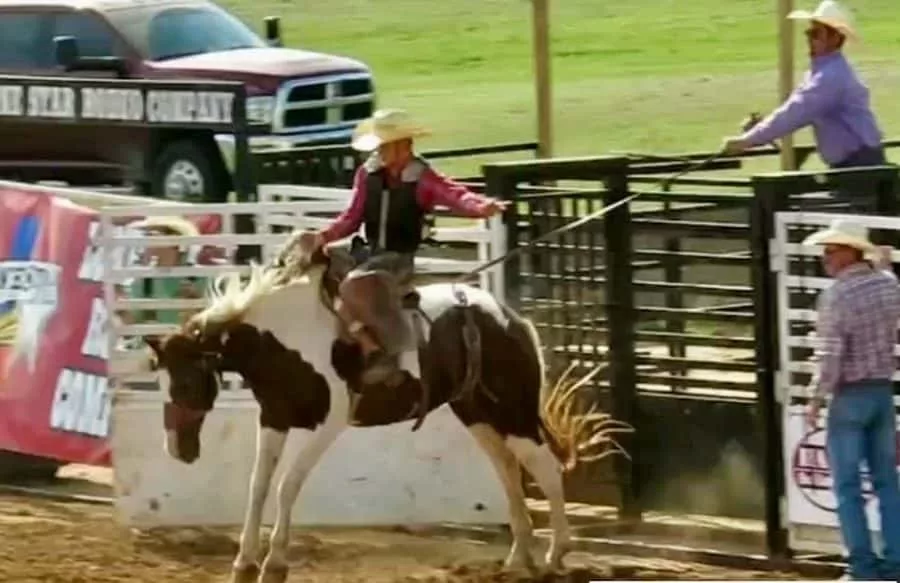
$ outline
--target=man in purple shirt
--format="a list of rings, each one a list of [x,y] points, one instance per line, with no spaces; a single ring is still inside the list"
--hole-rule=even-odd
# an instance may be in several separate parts
[[[898,484],[896,426],[892,378],[897,368],[895,350],[900,312],[900,285],[892,269],[891,248],[877,248],[869,241],[865,227],[837,219],[828,230],[812,234],[803,243],[824,247],[823,263],[826,271],[836,281],[819,296],[816,351],[817,369],[811,385],[813,391],[806,414],[811,430],[816,429],[822,404],[829,398],[826,445],[842,538],[849,555],[849,575],[856,580],[900,580],[900,488]],[[861,486],[860,465],[865,460],[873,489],[878,499],[884,550],[881,559],[873,552]],[[872,265],[863,259],[866,253],[876,254]]]
[[[740,136],[725,139],[724,148],[727,153],[736,154],[750,148],[770,143],[807,126],[812,125],[819,154],[831,168],[839,168],[880,165],[886,162],[881,144],[882,135],[870,107],[868,89],[860,80],[842,52],[845,41],[856,37],[849,12],[834,0],[824,0],[814,12],[794,11],[787,18],[810,22],[806,32],[811,66],[804,79],[784,104]]]

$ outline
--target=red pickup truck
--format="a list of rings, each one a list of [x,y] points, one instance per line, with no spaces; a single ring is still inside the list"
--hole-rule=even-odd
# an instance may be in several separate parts
[[[270,133],[251,137],[251,149],[348,142],[354,126],[373,112],[375,97],[372,75],[367,65],[350,58],[282,47],[277,18],[267,18],[265,39],[219,6],[207,0],[4,0],[0,5],[0,110],[3,104],[2,75],[125,77],[130,79],[209,80],[240,82],[247,86],[249,121],[270,125]],[[146,129],[93,125],[36,125],[0,115],[0,178],[30,181],[59,180],[73,185],[134,184],[140,193],[188,201],[223,201],[232,188],[234,138],[230,135],[197,130]],[[61,38],[68,38],[84,61],[114,63],[116,67],[61,69],[55,48]]]

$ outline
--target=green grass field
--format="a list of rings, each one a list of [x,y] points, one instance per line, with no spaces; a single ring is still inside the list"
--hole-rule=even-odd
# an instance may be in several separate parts
[[[777,104],[777,36],[774,0],[640,0],[605,2],[598,0],[550,0],[553,56],[555,144],[556,155],[595,155],[619,150],[676,152],[718,149],[723,136],[734,133],[740,120],[751,110],[767,111]],[[535,139],[530,7],[529,0],[457,0],[451,3],[422,0],[222,0],[222,4],[261,31],[263,16],[281,15],[284,37],[288,46],[348,55],[372,65],[382,105],[409,108],[435,129],[435,135],[421,144],[423,149],[464,146]],[[900,70],[894,65],[900,57],[900,36],[896,29],[897,0],[846,0],[855,11],[862,42],[847,49],[869,87],[886,137],[900,137],[900,109],[894,105],[900,89]],[[807,60],[800,25],[797,29],[797,79],[805,70]],[[798,8],[815,7],[815,0],[795,0]],[[809,143],[811,135],[801,131],[797,143]]]

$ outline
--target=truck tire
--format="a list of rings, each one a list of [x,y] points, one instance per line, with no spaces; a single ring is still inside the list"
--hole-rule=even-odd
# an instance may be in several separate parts
[[[228,197],[229,183],[227,174],[218,152],[213,145],[195,140],[180,140],[165,144],[153,163],[150,185],[152,196],[185,202],[226,202]]]
[[[56,476],[57,470],[65,464],[57,460],[28,455],[10,451],[0,450],[0,482],[7,484],[13,484],[34,481],[53,481]]]

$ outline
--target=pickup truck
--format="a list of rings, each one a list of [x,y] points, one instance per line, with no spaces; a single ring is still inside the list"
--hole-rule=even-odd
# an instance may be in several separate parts
[[[347,143],[357,122],[369,116],[376,105],[372,74],[366,65],[351,58],[283,47],[277,17],[265,18],[265,39],[221,7],[207,0],[4,0],[0,5],[0,86],[3,75],[92,77],[241,82],[248,88],[248,120],[271,127],[267,135],[254,135],[249,142],[252,149]],[[222,202],[232,189],[234,136],[199,130],[136,129],[101,125],[29,124],[8,116],[0,119],[0,178],[29,181],[54,180],[80,186],[130,183],[141,194],[191,202]],[[61,66],[56,48],[63,38],[84,62],[102,63],[103,67]]]

